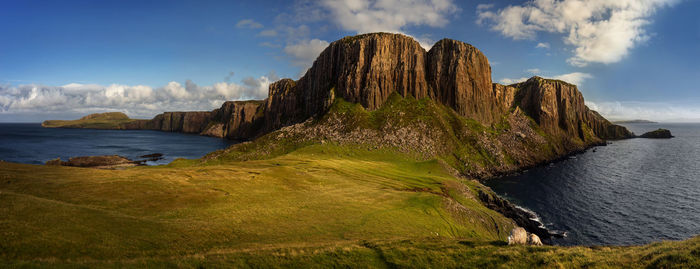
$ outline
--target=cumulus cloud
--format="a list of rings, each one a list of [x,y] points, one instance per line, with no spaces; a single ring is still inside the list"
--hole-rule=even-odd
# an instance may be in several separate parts
[[[284,49],[284,51],[291,59],[293,64],[297,66],[301,67],[305,69],[311,66],[313,62],[319,55],[329,44],[329,42],[323,40],[315,39],[302,41],[294,44],[287,45]]]
[[[251,19],[243,19],[245,20],[240,20],[236,25],[237,28],[243,28],[254,29],[258,29],[263,27],[263,25]]]
[[[499,80],[500,83],[506,85],[508,85],[523,82],[529,79],[530,78],[524,77],[520,77],[522,78],[503,78]]]
[[[541,70],[537,68],[530,68],[532,69],[527,69],[526,71],[527,73],[536,74],[541,73]]]
[[[584,81],[593,77],[591,74],[579,72],[575,72],[571,73],[551,76],[546,77],[548,78],[560,80],[576,85],[580,85],[584,83]],[[507,85],[523,82],[530,78],[524,77],[520,78],[503,78],[498,81],[501,83]],[[540,72],[540,70],[536,68],[526,70],[527,72],[535,74]]]
[[[447,16],[452,14],[459,10],[452,0],[355,0],[351,1],[337,0],[322,0],[319,4],[331,13],[331,18],[343,29],[360,33],[376,32],[380,31],[387,32],[402,32],[403,27],[425,25],[433,27],[440,27],[445,26],[448,22]]]
[[[550,48],[550,44],[545,42],[541,42],[537,44],[536,47],[537,48],[541,48],[548,49]]]
[[[579,85],[583,84],[584,81],[593,77],[591,74],[579,72],[574,72],[572,73],[564,74],[551,77],[554,79],[561,80],[575,85]]]
[[[492,29],[500,32],[505,36],[514,39],[534,39],[537,32],[546,32],[563,34],[564,42],[574,47],[573,56],[568,59],[569,63],[575,66],[584,66],[590,63],[602,63],[607,64],[617,62],[627,55],[630,49],[647,40],[650,36],[644,29],[650,22],[650,17],[659,9],[674,4],[676,0],[573,0],[533,0],[521,5],[514,5],[495,11],[488,9],[477,9],[479,24],[488,22],[492,24]]]
[[[688,106],[675,104],[656,102],[635,102],[631,101],[625,102],[594,102],[586,101],[586,105],[593,110],[597,111],[608,119],[615,120],[630,120],[641,119],[665,122],[696,122],[700,121],[700,108],[693,106]]]
[[[30,85],[8,86],[0,86],[0,116],[30,114],[50,114],[69,115],[111,111],[122,111],[133,117],[149,118],[164,111],[177,111],[210,110],[219,106],[225,101],[230,100],[261,99],[267,97],[269,84],[278,79],[274,72],[257,78],[250,77],[243,79],[242,84],[223,82],[216,83],[210,86],[200,86],[189,80],[182,84],[174,81],[157,88],[141,85],[134,86],[115,84],[106,86],[81,84],[73,83],[61,86]]]

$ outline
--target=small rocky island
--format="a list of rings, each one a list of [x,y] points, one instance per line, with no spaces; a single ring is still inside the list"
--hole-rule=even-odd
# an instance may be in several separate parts
[[[672,138],[674,137],[668,129],[663,129],[661,128],[656,130],[648,132],[638,137],[643,138],[662,139],[667,139]]]

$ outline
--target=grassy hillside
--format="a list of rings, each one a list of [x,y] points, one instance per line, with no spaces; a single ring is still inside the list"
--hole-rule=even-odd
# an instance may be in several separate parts
[[[516,247],[504,246],[506,236],[512,225],[511,221],[481,205],[474,197],[475,190],[483,188],[478,182],[458,179],[448,174],[437,161],[417,161],[391,150],[369,150],[332,144],[304,146],[292,153],[265,160],[234,161],[223,164],[202,164],[198,161],[181,160],[167,166],[111,170],[0,163],[0,261],[0,265],[120,267],[125,266],[186,266],[314,267],[353,265],[361,267],[424,267],[494,266],[519,267],[622,266],[699,265],[700,239],[661,243],[638,247]]]
[[[47,120],[42,123],[42,127],[53,128],[79,128],[102,129],[120,129],[121,124],[137,121],[140,121],[136,119],[130,119],[126,114],[119,112],[108,112],[104,113],[91,114],[76,120]]]
[[[6,262],[77,262],[97,260],[122,261],[152,257],[186,257],[211,253],[293,247],[309,247],[340,244],[354,244],[362,240],[392,240],[429,237],[469,239],[479,241],[504,240],[513,224],[510,220],[482,206],[474,197],[474,190],[481,187],[475,182],[458,180],[446,173],[437,161],[418,162],[389,151],[372,151],[331,145],[318,145],[304,148],[289,154],[266,160],[228,163],[224,165],[190,165],[188,161],[178,161],[166,167],[142,167],[124,170],[102,170],[0,163],[0,231],[4,240],[0,240],[0,259]]]

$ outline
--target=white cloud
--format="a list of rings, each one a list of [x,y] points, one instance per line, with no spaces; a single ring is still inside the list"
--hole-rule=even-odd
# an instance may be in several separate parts
[[[392,32],[396,33],[403,32],[402,29],[407,26],[416,26],[425,25],[433,27],[440,27],[445,26],[448,22],[447,17],[460,9],[450,0],[352,0],[348,1],[338,0],[323,0],[318,4],[330,12],[330,18],[344,30],[354,31],[358,33],[379,32]]]
[[[526,71],[527,73],[536,74],[541,73],[541,70],[537,68],[533,68],[531,69],[527,69]]]
[[[551,77],[554,79],[560,80],[576,85],[581,85],[587,79],[594,78],[591,74],[579,72],[574,72],[572,73],[564,74]]]
[[[494,7],[494,4],[478,4],[476,7],[477,11],[485,10],[490,9]]]
[[[264,37],[273,37],[278,35],[276,34],[278,34],[276,30],[268,29],[269,30],[264,30],[259,33],[258,35]]]
[[[593,78],[593,76],[587,73],[577,72],[572,73],[550,76],[548,78],[564,81],[576,85],[581,85],[587,79]],[[524,77],[519,78],[503,78],[498,81],[502,84],[509,85],[511,84],[523,82],[530,78]],[[529,69],[525,71],[535,74],[540,72],[540,70],[535,68],[536,69]]]
[[[305,69],[311,66],[313,62],[319,55],[329,44],[329,42],[323,40],[315,39],[307,40],[294,44],[287,45],[284,49],[284,51],[291,59],[294,64],[301,67]]]
[[[529,79],[530,78],[524,77],[520,77],[522,78],[503,78],[499,80],[500,83],[506,85],[508,85],[523,82]]]
[[[627,55],[629,51],[637,45],[646,41],[649,37],[644,27],[650,23],[649,19],[658,9],[674,3],[678,0],[586,0],[533,0],[521,5],[509,6],[496,12],[485,9],[477,10],[478,18],[477,23],[492,22],[492,29],[501,32],[504,36],[516,39],[534,39],[537,32],[559,33],[564,35],[564,43],[574,46],[573,55],[566,61],[575,66],[584,66],[590,63],[602,63],[607,64],[617,62]]]
[[[537,44],[536,47],[537,48],[541,48],[548,49],[550,48],[550,44],[545,42],[541,42]]]
[[[170,82],[165,86],[157,88],[141,85],[134,86],[115,84],[104,86],[92,84],[81,84],[73,83],[62,86],[29,85],[11,86],[0,86],[0,117],[4,118],[8,115],[38,114],[69,115],[111,111],[122,111],[133,117],[149,118],[164,111],[181,111],[210,110],[219,106],[225,101],[230,100],[261,99],[267,97],[269,84],[278,79],[274,72],[257,78],[250,77],[243,79],[242,84],[223,82],[216,83],[211,86],[200,86],[188,80],[184,85],[178,82]]]
[[[241,28],[258,29],[263,27],[263,25],[251,19],[243,19],[245,20],[240,20],[236,25],[237,28]]]
[[[656,102],[594,102],[586,101],[586,105],[593,110],[597,111],[605,117],[611,120],[631,120],[640,119],[664,122],[700,122],[700,109],[696,106],[688,106],[675,104]]]

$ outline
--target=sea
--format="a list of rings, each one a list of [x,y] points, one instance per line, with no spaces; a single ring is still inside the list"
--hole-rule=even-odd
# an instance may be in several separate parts
[[[42,164],[49,160],[60,157],[63,161],[71,157],[105,155],[120,155],[133,160],[142,160],[140,156],[158,153],[163,154],[162,159],[147,162],[148,165],[155,165],[166,164],[178,158],[185,158],[190,159],[199,158],[210,152],[228,147],[238,141],[188,134],[147,130],[105,130],[83,129],[44,128],[38,123],[0,123],[0,160],[11,162],[33,164]]]
[[[495,192],[521,207],[535,212],[542,223],[549,229],[566,232],[566,237],[553,239],[551,243],[558,245],[638,245],[663,240],[685,240],[700,233],[700,124],[622,124],[636,134],[661,128],[670,129],[675,138],[669,139],[648,139],[638,138],[611,142],[611,144],[590,149],[584,153],[572,156],[562,161],[531,169],[518,174],[485,182]]]

